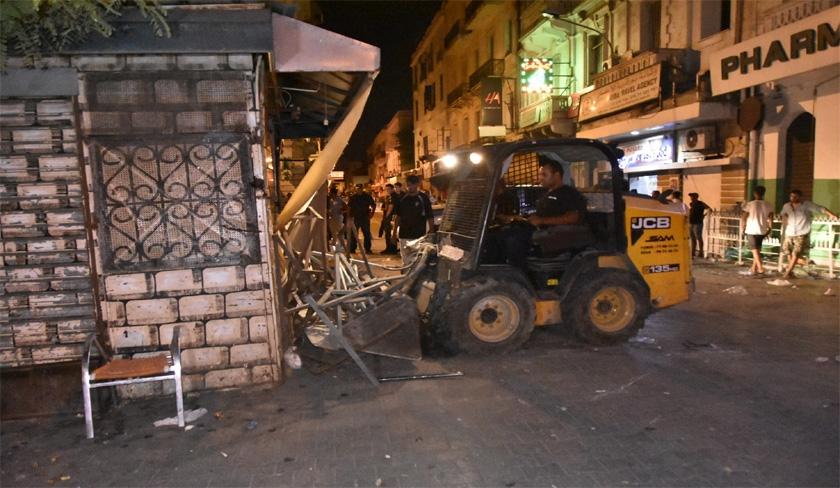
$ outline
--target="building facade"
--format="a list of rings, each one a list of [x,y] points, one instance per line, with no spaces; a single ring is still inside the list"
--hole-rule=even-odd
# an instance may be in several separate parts
[[[462,2],[445,0],[411,58],[413,98],[414,150],[418,168],[427,177],[434,171],[433,162],[446,151],[485,141],[504,139],[514,130],[516,116],[517,38],[519,2],[481,1]]]
[[[457,26],[494,25],[501,29],[512,21],[516,44],[505,59],[503,102],[513,110],[505,111],[506,139],[578,136],[617,143],[626,152],[621,164],[633,190],[643,193],[668,189],[696,192],[714,209],[730,210],[749,197],[749,187],[760,183],[768,187],[770,200],[780,205],[787,190],[797,187],[817,202],[838,209],[840,167],[830,156],[838,152],[837,129],[837,1],[831,0],[763,1],[589,0],[581,1],[536,1],[473,9],[476,17],[467,21],[467,5],[493,2],[444,3],[411,60],[414,77],[415,143],[419,154],[435,155],[452,148],[484,141],[478,137],[479,99],[467,108],[463,118],[456,103],[430,107],[428,94],[437,69],[450,74],[461,73],[470,60],[457,54],[458,41],[467,52],[479,44],[475,34],[487,40],[487,34]],[[775,41],[790,43],[790,35],[804,31],[813,32],[813,45],[805,43],[794,75],[782,61],[759,78],[743,64],[760,62],[751,58],[756,47],[766,53]],[[433,66],[423,62],[435,41],[452,32],[462,32],[449,38],[452,54]],[[721,59],[728,59],[729,78],[742,78],[721,85]],[[749,126],[747,114],[759,111],[758,121]],[[741,63],[733,73],[733,57]],[[461,100],[455,95],[447,103]]]
[[[415,168],[413,152],[412,111],[408,110],[403,110],[397,112],[376,136],[367,151],[370,164],[370,179],[375,186],[381,187],[388,183],[395,183],[397,179],[403,172],[410,171]]]

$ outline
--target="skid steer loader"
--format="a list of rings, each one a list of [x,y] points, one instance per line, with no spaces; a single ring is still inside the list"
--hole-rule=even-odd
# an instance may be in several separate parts
[[[447,202],[438,231],[414,244],[423,248],[422,263],[415,263],[401,287],[403,307],[398,310],[379,304],[353,320],[355,327],[384,327],[398,318],[421,317],[424,336],[431,345],[472,353],[503,353],[521,346],[530,336],[535,326],[562,324],[572,328],[580,339],[593,344],[622,343],[638,332],[651,312],[688,300],[692,286],[688,223],[680,207],[626,192],[617,149],[597,141],[581,139],[560,139],[493,144],[445,155],[438,162],[448,170],[432,178],[432,184],[447,193]],[[588,200],[584,225],[558,226],[536,230],[525,268],[511,266],[492,246],[493,236],[504,226],[497,221],[500,213],[526,216],[534,211],[537,200],[545,190],[538,185],[539,157],[548,157],[562,163],[565,183],[574,187]],[[378,345],[380,353],[388,348],[388,338]],[[530,225],[516,221],[503,225]]]

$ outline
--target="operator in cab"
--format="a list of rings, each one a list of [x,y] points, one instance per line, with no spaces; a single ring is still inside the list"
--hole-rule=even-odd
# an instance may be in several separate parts
[[[587,202],[584,196],[575,188],[564,183],[564,169],[560,162],[543,155],[539,155],[540,175],[540,184],[549,191],[536,201],[536,213],[527,217],[528,225],[516,224],[509,226],[502,231],[501,239],[503,244],[505,257],[508,264],[524,269],[526,268],[527,258],[533,246],[533,234],[538,229],[543,229],[561,225],[579,225],[584,222]]]

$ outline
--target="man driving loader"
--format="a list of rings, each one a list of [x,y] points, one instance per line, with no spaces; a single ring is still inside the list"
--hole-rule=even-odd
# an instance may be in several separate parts
[[[578,225],[584,222],[586,210],[586,198],[574,187],[564,184],[564,169],[560,162],[541,154],[538,156],[540,169],[540,184],[549,191],[537,201],[535,214],[519,219],[521,223],[507,226],[500,231],[498,238],[504,250],[504,255],[508,263],[521,269],[525,269],[528,256],[533,245],[533,238],[535,230],[562,225]],[[522,225],[526,221],[529,225]]]

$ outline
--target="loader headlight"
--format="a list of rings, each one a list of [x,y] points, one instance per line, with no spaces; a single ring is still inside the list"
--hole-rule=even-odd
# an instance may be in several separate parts
[[[476,165],[481,163],[483,159],[483,157],[481,153],[475,152],[473,152],[469,154],[469,159],[471,163]]]
[[[453,168],[457,165],[458,161],[456,156],[452,154],[445,154],[441,159],[442,162],[445,168]]]

